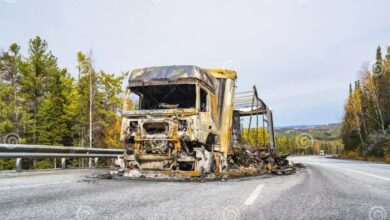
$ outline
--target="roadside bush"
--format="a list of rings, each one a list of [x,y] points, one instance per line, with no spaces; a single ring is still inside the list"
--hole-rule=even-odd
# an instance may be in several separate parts
[[[361,160],[365,160],[365,159],[361,154],[361,150],[359,147],[358,149],[347,151],[343,151],[340,155],[339,157],[343,159]]]
[[[48,169],[53,168],[53,166],[52,162],[45,160],[41,161],[38,161],[37,164],[37,169]]]
[[[16,169],[16,159],[0,159],[0,170],[12,170]]]

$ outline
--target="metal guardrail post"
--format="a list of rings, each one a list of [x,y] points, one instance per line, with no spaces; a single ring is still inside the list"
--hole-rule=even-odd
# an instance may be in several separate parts
[[[66,169],[66,158],[61,158],[61,167],[62,169]]]
[[[89,158],[88,163],[88,168],[92,168],[92,158]]]
[[[97,157],[95,157],[94,160],[95,167],[98,167],[99,158]]]
[[[22,172],[22,158],[16,158],[16,172]]]

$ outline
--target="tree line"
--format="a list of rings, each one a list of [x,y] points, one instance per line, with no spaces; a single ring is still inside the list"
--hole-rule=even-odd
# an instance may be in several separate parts
[[[81,52],[77,52],[77,71],[73,74],[66,69],[58,66],[57,59],[48,48],[48,43],[39,37],[35,37],[29,41],[27,54],[21,54],[20,46],[15,43],[11,44],[8,50],[0,52],[0,137],[4,138],[3,142],[7,142],[6,137],[11,133],[18,136],[18,142],[28,144],[35,144],[86,147],[90,145],[103,148],[118,148],[122,146],[119,141],[120,129],[120,113],[122,106],[122,80],[128,73],[123,73],[119,76],[102,70],[96,71],[92,62],[92,58]],[[90,140],[90,126],[92,137]]]
[[[390,159],[390,135],[389,131],[390,119],[390,47],[387,48],[387,52],[385,56],[382,55],[382,49],[378,47],[376,53],[375,64],[364,63],[359,73],[358,78],[354,83],[349,85],[349,94],[344,107],[344,115],[342,125],[342,139],[345,146],[345,156],[365,158],[372,157]]]
[[[319,155],[320,150],[324,150],[325,154],[339,155],[343,150],[343,144],[340,135],[340,124],[319,126],[314,128],[302,129],[277,129],[275,132],[276,152],[284,154],[288,153],[296,155]],[[258,129],[254,128],[249,129],[245,127],[242,132],[242,141],[244,145],[254,148],[267,149],[270,143],[269,136],[267,129],[260,127]]]
[[[72,73],[65,68],[58,67],[57,59],[48,48],[48,43],[39,37],[35,37],[29,41],[27,54],[22,54],[20,46],[15,43],[11,44],[8,50],[0,52],[0,142],[7,143],[15,143],[86,147],[90,146],[104,148],[120,148],[121,144],[119,140],[120,132],[120,114],[122,106],[122,80],[128,73],[123,73],[119,76],[102,70],[96,71],[93,65],[92,58],[81,52],[77,52],[77,72]],[[2,164],[6,164],[3,159]]]

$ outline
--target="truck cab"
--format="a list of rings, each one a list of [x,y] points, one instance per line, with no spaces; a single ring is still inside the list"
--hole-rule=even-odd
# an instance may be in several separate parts
[[[167,173],[177,173],[195,176],[215,171],[215,154],[219,154],[221,124],[219,120],[217,94],[218,82],[214,76],[206,70],[195,66],[167,66],[163,67],[153,67],[134,70],[131,74],[124,101],[121,139],[126,149],[125,161],[127,161],[127,167],[137,169],[141,171],[157,170]]]

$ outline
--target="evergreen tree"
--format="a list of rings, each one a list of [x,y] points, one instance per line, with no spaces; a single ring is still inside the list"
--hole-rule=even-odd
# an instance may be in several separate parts
[[[18,64],[21,58],[19,53],[20,47],[14,43],[9,48],[8,52],[3,52],[0,56],[0,134],[5,134],[11,132],[18,132],[19,116],[20,111],[18,107],[18,103],[19,99],[18,95],[20,87],[18,83],[20,79],[18,68]]]
[[[381,53],[381,48],[379,45],[376,52],[376,61],[381,63],[382,61],[383,63],[382,51]]]

